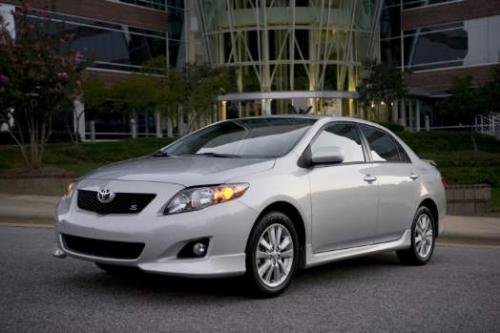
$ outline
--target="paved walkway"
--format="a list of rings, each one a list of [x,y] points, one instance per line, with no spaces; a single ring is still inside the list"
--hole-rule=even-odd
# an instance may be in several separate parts
[[[59,197],[51,196],[29,195],[16,195],[0,193],[0,224],[7,224],[49,226],[53,225],[55,209]],[[444,221],[444,230],[439,239],[441,243],[460,243],[490,245],[500,245],[500,218],[492,217],[476,217],[454,216],[447,216]]]

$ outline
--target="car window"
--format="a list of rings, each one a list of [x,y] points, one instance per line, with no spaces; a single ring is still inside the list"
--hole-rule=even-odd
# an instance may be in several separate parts
[[[354,124],[333,124],[322,130],[310,147],[313,152],[320,147],[335,146],[340,147],[344,153],[344,163],[364,162],[365,160],[362,147],[361,139],[358,130]]]
[[[396,141],[396,145],[397,145],[400,156],[401,161],[405,163],[411,163],[411,161],[407,153],[401,145]]]
[[[401,161],[399,153],[398,148],[394,139],[387,133],[383,131],[370,126],[361,125],[361,129],[368,142],[370,148],[371,154],[373,161],[397,162]]]
[[[278,117],[274,118],[260,118],[236,119],[222,122],[215,124],[193,133],[178,140],[162,152],[171,155],[200,155],[244,157],[253,158],[264,157],[268,158],[282,156],[293,148],[311,126],[315,123],[316,119],[310,118],[297,118]]]

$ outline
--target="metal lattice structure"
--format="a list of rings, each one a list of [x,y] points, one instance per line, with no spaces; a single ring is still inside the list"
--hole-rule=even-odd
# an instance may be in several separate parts
[[[232,101],[256,100],[261,104],[261,114],[271,114],[271,100],[283,101],[291,104],[302,98],[306,106],[311,105],[315,113],[337,113],[353,115],[353,101],[363,61],[379,58],[378,23],[382,1],[377,0],[205,0],[198,2],[198,13],[207,58],[215,66],[225,66],[234,68],[236,73],[238,93],[225,96],[225,100]],[[278,104],[275,112],[286,109],[285,103]],[[336,101],[336,108],[328,107],[328,101]]]

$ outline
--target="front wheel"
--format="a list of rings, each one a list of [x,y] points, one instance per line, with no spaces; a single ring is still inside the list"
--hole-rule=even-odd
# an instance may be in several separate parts
[[[270,297],[275,296],[281,293],[288,287],[295,272],[298,266],[299,251],[298,242],[298,237],[294,226],[290,218],[286,215],[280,212],[269,212],[258,220],[249,238],[246,254],[247,277],[251,285],[258,296]]]
[[[412,234],[411,245],[409,249],[397,251],[397,254],[401,262],[405,264],[418,265],[424,265],[431,259],[435,244],[435,223],[431,211],[426,207],[420,207],[417,211],[411,230]]]

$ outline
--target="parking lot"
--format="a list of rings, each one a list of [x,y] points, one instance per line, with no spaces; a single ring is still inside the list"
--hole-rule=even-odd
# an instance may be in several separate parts
[[[497,331],[500,324],[500,246],[439,245],[436,249],[435,256],[429,265],[422,267],[400,266],[394,254],[390,253],[336,263],[301,272],[290,288],[282,297],[261,300],[249,297],[241,279],[196,280],[147,275],[135,275],[123,278],[110,277],[92,264],[71,259],[59,260],[50,256],[54,230],[47,228],[23,228],[2,226],[0,230],[0,295],[0,332],[38,331],[261,331],[442,331],[446,332]]]

